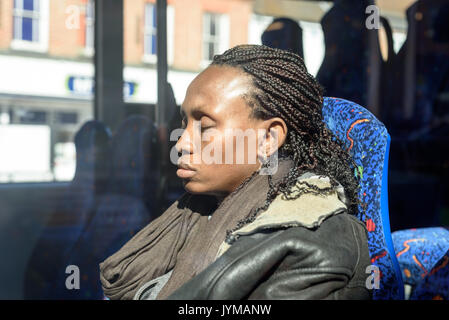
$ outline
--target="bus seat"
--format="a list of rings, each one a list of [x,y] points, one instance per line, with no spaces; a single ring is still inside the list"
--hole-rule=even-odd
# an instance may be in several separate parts
[[[449,229],[441,227],[432,227],[430,228],[423,228],[402,230],[393,232],[392,236],[398,259],[402,272],[403,281],[407,292],[406,298],[413,300],[432,299],[449,299]]]
[[[388,166],[390,137],[384,125],[370,112],[356,103],[342,99],[325,97],[323,104],[323,114],[324,120],[328,127],[336,136],[347,147],[357,166],[354,170],[355,175],[360,177],[361,185],[359,196],[367,208],[359,207],[358,218],[365,223],[368,233],[368,243],[371,259],[371,263],[379,268],[380,282],[373,290],[373,299],[379,300],[388,299],[404,299],[404,294],[401,273],[396,257],[390,230],[388,204]]]
[[[304,58],[303,49],[303,44],[302,29],[297,22],[289,18],[275,18],[272,22],[266,29],[263,33],[261,37],[262,44],[273,48],[277,48],[293,52]]]
[[[59,297],[65,299],[104,299],[99,278],[99,264],[119,249],[135,234],[153,219],[151,209],[147,207],[145,199],[154,197],[156,184],[151,173],[154,155],[152,153],[150,140],[155,131],[154,126],[148,118],[140,115],[133,115],[124,121],[112,138],[111,149],[111,162],[112,169],[106,192],[98,197],[97,208],[91,220],[87,225],[66,259],[66,263],[78,266],[80,271],[80,290],[63,290]]]
[[[449,265],[448,267],[449,259],[449,250],[444,255],[433,267],[430,271],[424,278],[417,286],[412,296],[411,295],[411,300],[449,300]]]
[[[365,23],[367,16],[365,12],[368,5],[373,4],[368,0],[359,1],[343,0],[335,0],[334,5],[322,18],[321,23],[324,35],[325,49],[325,56],[316,77],[320,84],[324,87],[326,96],[337,96],[354,102],[364,106],[368,105],[368,96],[369,88],[368,77],[369,73],[373,73],[376,70],[370,70],[370,52],[377,54],[379,68],[381,64],[380,50],[377,49],[373,51],[370,46],[370,32],[374,32],[366,28]]]
[[[111,132],[99,121],[87,121],[75,135],[74,142],[76,150],[76,169],[74,177],[70,183],[64,196],[55,212],[51,214],[48,222],[36,244],[30,256],[25,274],[24,289],[24,299],[52,299],[52,289],[55,285],[57,270],[64,268],[62,260],[69,249],[79,237],[84,226],[95,208],[96,195],[105,189],[105,177],[109,174],[106,159]]]

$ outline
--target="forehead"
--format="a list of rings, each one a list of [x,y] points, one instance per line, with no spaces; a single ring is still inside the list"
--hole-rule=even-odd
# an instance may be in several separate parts
[[[182,105],[183,112],[187,112],[193,108],[208,108],[215,112],[221,112],[223,108],[228,107],[229,102],[237,99],[241,99],[242,95],[247,93],[251,86],[251,78],[242,71],[236,68],[224,66],[216,66],[214,65],[207,68],[196,77],[189,86],[187,90],[185,99]]]

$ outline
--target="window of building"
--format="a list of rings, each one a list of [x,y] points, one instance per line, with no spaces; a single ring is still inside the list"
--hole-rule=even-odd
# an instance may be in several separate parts
[[[92,58],[76,59],[83,47],[93,47],[94,0],[63,1],[55,0],[9,0],[1,2],[10,4],[9,9],[3,8],[10,21],[10,49],[0,54],[0,184],[36,182],[71,181],[75,175],[76,159],[74,140],[75,135],[84,123],[94,117],[93,110],[92,81],[81,80],[93,78],[94,66]],[[71,83],[71,79],[82,79],[75,84]],[[24,55],[24,51],[34,53]]]
[[[95,13],[94,0],[88,0],[86,4],[85,21],[85,53],[88,55],[92,55],[94,51],[94,17]]]
[[[209,63],[213,58],[215,54],[219,54],[226,50],[229,46],[229,19],[228,15],[206,12],[203,15],[203,51],[202,62],[203,66]]]
[[[35,107],[30,106],[34,103],[29,101],[29,107],[23,102],[12,102],[12,106],[0,108],[0,150],[5,151],[0,160],[0,183],[59,181],[70,181],[74,177],[76,165],[76,155],[74,141],[74,136],[81,126],[90,116],[90,108],[88,104],[83,104],[82,108],[69,108],[58,105],[50,100],[46,100],[39,103],[35,102]]]
[[[14,0],[13,19],[13,40],[11,44],[13,49],[23,50],[46,51],[48,47],[48,0]]]
[[[156,63],[157,57],[157,18],[156,3],[145,3],[144,22],[144,56],[143,60],[148,63]],[[171,65],[173,61],[174,53],[174,9],[171,5],[167,5],[167,56],[168,64]]]
[[[144,54],[148,56],[155,56],[157,52],[156,51],[157,24],[156,6],[152,3],[145,3],[145,14],[144,18],[145,22],[144,29]]]

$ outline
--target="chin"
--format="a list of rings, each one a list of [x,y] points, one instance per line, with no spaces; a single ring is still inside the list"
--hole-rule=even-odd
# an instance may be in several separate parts
[[[207,193],[208,189],[207,191],[200,183],[189,180],[183,180],[183,185],[185,190],[188,192],[192,194],[203,194]]]
[[[216,195],[217,193],[208,188],[202,184],[198,182],[186,180],[183,181],[184,189],[189,193],[199,195]]]

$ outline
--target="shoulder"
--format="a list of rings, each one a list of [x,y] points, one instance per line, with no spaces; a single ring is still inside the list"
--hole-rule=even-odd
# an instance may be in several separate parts
[[[194,278],[180,288],[168,299],[326,299],[369,298],[363,281],[364,273],[363,264],[366,260],[362,259],[361,248],[363,229],[359,223],[345,213],[326,218],[316,229],[299,226],[282,229],[266,229],[239,237],[219,258]]]
[[[271,233],[273,231],[282,230],[288,228],[301,227],[304,229],[293,229],[296,230],[303,230],[299,233],[305,234],[309,234],[308,230],[319,230],[318,234],[326,233],[321,226],[324,221],[328,221],[332,217],[347,213],[346,199],[343,188],[336,188],[333,192],[325,194],[318,193],[314,190],[311,192],[302,194],[298,197],[289,198],[281,194],[274,199],[266,210],[260,213],[254,221],[233,232],[230,236],[231,241],[227,242],[223,242],[218,251],[217,257],[224,253],[233,243],[232,239],[250,235]],[[292,195],[300,191],[304,191],[304,184],[308,189],[313,185],[319,188],[325,188],[330,187],[329,177],[325,177],[309,174],[298,181],[297,185],[292,188]],[[340,217],[335,220],[333,219],[326,223],[326,230],[334,225],[333,221],[344,219],[346,226],[350,220],[345,215],[345,219]],[[291,231],[286,234],[290,235]]]
[[[250,235],[245,242],[243,236],[240,240],[247,243],[243,246],[247,246],[251,243],[259,243],[263,242],[264,246],[258,246],[259,250],[278,250],[283,247],[288,257],[288,264],[279,267],[291,268],[296,266],[290,265],[297,263],[296,267],[306,268],[310,267],[326,269],[338,267],[352,275],[354,271],[359,268],[365,268],[369,263],[369,255],[366,228],[357,218],[346,213],[341,213],[329,217],[322,222],[319,226],[313,228],[309,228],[302,226],[295,226],[280,230],[267,230]],[[238,241],[234,245],[239,246]]]

